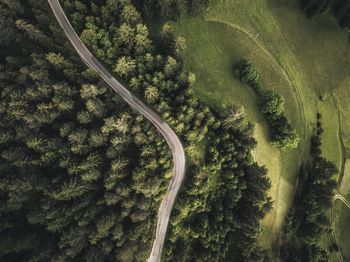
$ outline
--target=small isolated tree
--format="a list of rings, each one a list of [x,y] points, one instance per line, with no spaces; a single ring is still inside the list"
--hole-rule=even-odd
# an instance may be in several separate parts
[[[243,60],[245,59],[241,60],[236,64],[234,69],[235,73],[242,81],[246,83],[253,88],[256,92],[260,93],[262,88],[261,85],[260,78],[260,74],[254,67],[251,61],[249,60]]]
[[[188,79],[189,87],[193,87],[196,81],[196,75],[194,73],[190,72],[188,74]]]
[[[181,59],[187,46],[186,45],[186,39],[183,37],[178,37],[175,39],[174,46],[174,55],[177,59]]]

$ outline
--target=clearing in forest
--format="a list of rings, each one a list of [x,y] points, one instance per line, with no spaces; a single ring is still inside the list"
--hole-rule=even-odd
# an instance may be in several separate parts
[[[350,109],[345,97],[350,97],[350,89],[346,87],[350,82],[347,77],[350,66],[350,48],[346,31],[340,30],[335,20],[327,15],[308,19],[295,0],[280,1],[276,0],[233,0],[227,1],[221,0],[211,4],[203,14],[190,17],[184,17],[173,24],[176,33],[186,38],[187,47],[185,63],[186,68],[197,75],[196,93],[202,100],[219,109],[231,104],[244,105],[249,119],[256,126],[255,135],[258,145],[254,153],[258,162],[268,168],[272,184],[270,194],[274,202],[273,209],[263,221],[262,243],[272,247],[276,242],[286,214],[292,202],[299,169],[302,162],[308,159],[309,138],[313,132],[317,111],[323,114],[323,126],[325,130],[322,147],[325,157],[335,162],[340,169],[343,156],[339,139],[340,131],[350,132],[350,128],[341,128],[345,110]],[[254,93],[233,74],[233,64],[243,58],[250,59],[261,73],[264,86],[268,89],[277,91],[283,95],[286,101],[286,114],[302,138],[299,149],[283,152],[269,145],[269,131],[266,123],[259,111],[257,98]],[[350,149],[350,141],[345,141],[345,147]]]

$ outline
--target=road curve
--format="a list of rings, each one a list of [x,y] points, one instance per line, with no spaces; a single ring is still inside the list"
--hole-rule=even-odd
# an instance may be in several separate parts
[[[334,208],[336,200],[339,200],[349,208],[350,208],[350,204],[346,199],[346,198],[339,194],[337,194],[333,196],[332,203],[333,201],[331,212],[331,222],[332,220],[333,222],[334,210]],[[339,242],[338,240],[335,232],[334,223],[332,222],[332,225],[333,228],[332,232],[333,238],[337,246],[339,247]],[[343,262],[344,260],[344,259],[340,250],[338,250],[338,256],[340,261]]]
[[[163,246],[172,208],[174,204],[177,194],[180,188],[185,175],[185,153],[181,142],[175,133],[168,124],[163,121],[160,117],[145,104],[130,92],[110,74],[106,68],[98,61],[82,42],[74,30],[63,10],[58,0],[48,0],[50,6],[57,20],[76,51],[84,62],[87,65],[98,73],[101,78],[135,110],[143,115],[150,121],[151,121],[164,138],[169,146],[172,152],[174,168],[173,169],[173,176],[170,182],[165,196],[161,203],[158,213],[158,217],[156,234],[151,253],[148,262],[156,262],[160,261]]]
[[[350,207],[350,202],[347,201],[346,198],[339,194],[336,194],[333,198],[333,202],[337,201],[335,200],[341,200],[349,209]]]

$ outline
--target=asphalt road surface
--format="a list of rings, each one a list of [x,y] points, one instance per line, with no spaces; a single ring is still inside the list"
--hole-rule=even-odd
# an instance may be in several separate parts
[[[164,137],[172,152],[174,168],[173,169],[173,176],[168,187],[167,192],[161,203],[158,213],[158,217],[156,234],[151,253],[148,262],[156,262],[160,261],[163,246],[166,233],[171,212],[178,192],[180,188],[185,175],[185,154],[181,142],[173,130],[151,109],[144,103],[131,93],[109,73],[107,69],[98,61],[81,41],[70,23],[58,1],[59,0],[48,0],[51,8],[57,20],[76,51],[87,66],[95,70],[104,81],[127,102],[130,106],[143,115],[151,122]]]

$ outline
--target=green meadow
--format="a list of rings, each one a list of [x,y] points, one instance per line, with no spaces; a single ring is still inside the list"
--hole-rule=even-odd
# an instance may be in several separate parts
[[[284,219],[293,199],[300,165],[309,158],[308,150],[310,136],[313,135],[317,111],[323,115],[324,136],[322,149],[325,157],[335,162],[340,169],[346,152],[342,149],[340,137],[342,138],[346,149],[350,148],[350,140],[344,138],[350,136],[350,122],[344,120],[350,109],[350,80],[347,76],[350,68],[350,48],[346,31],[339,28],[335,20],[328,16],[321,16],[311,19],[307,18],[295,0],[282,1],[274,0],[233,0],[229,1],[219,0],[209,6],[203,14],[189,17],[184,17],[173,23],[176,34],[186,38],[187,50],[185,54],[185,67],[197,75],[195,94],[208,104],[220,110],[230,104],[243,105],[246,109],[249,121],[255,124],[255,137],[258,143],[254,155],[257,161],[268,168],[272,186],[270,194],[274,202],[273,209],[262,222],[263,231],[261,235],[262,243],[269,246],[275,245],[283,225]],[[257,96],[233,74],[233,64],[243,58],[250,59],[261,73],[263,85],[268,89],[277,91],[283,95],[286,101],[286,114],[301,136],[300,148],[283,152],[269,145],[269,129],[259,110]]]

